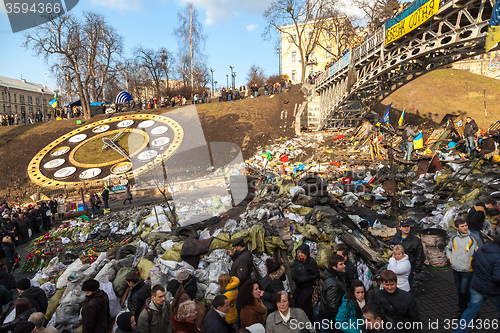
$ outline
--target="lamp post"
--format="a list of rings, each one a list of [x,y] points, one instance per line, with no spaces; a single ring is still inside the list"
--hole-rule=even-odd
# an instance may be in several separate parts
[[[212,75],[212,96],[214,93],[214,79],[213,75],[214,71],[211,67],[210,70],[210,71]]]
[[[276,49],[279,59],[279,74],[281,78],[282,69],[281,68],[281,48],[278,46]]]
[[[233,91],[235,88],[235,82],[236,72],[233,72],[232,75],[232,81]]]
[[[235,73],[233,73],[234,66],[233,68],[233,66],[229,66],[231,70],[232,83],[232,87],[234,91],[235,82],[234,81]]]
[[[217,85],[218,81],[216,81],[214,82],[215,86],[215,89],[217,89]]]
[[[226,89],[229,89],[229,85],[228,80],[229,75],[227,74],[226,73],[227,81]]]

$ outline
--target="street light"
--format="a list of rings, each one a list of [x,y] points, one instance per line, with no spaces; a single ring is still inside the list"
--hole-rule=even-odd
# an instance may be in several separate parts
[[[214,93],[214,79],[213,75],[214,71],[211,67],[210,70],[210,71],[212,75],[212,96]]]
[[[217,88],[217,83],[219,82],[215,81],[214,83],[215,85],[216,90]]]
[[[235,74],[233,74],[233,70],[234,68],[233,66],[229,66],[231,70],[232,83],[232,87],[234,91],[235,82],[234,81]]]
[[[228,80],[229,74],[226,74],[227,79],[227,83],[226,88],[229,89],[229,85]]]
[[[236,72],[233,72],[232,75],[232,79],[233,91],[235,88],[235,82]]]
[[[281,68],[281,48],[278,46],[276,49],[279,59],[279,74],[281,78],[282,69]]]

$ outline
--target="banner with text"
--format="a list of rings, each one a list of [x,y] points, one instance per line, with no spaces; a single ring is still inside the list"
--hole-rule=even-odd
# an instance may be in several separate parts
[[[419,7],[414,10],[413,12],[409,13],[405,11],[399,15],[393,20],[386,22],[385,27],[385,40],[384,44],[386,45],[398,39],[418,27],[424,23],[438,12],[439,8],[440,0],[429,0]],[[399,21],[399,22],[394,24],[394,21]]]
[[[350,51],[348,52],[329,68],[329,76],[331,76],[335,74],[341,70],[349,65],[351,58],[351,53]]]

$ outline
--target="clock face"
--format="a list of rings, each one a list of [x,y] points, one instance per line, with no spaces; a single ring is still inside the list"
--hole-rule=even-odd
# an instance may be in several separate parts
[[[148,171],[156,165],[169,158],[179,147],[182,142],[184,134],[181,126],[175,121],[165,116],[145,114],[135,114],[133,115],[119,116],[98,121],[81,127],[64,135],[50,143],[33,158],[28,167],[28,173],[32,181],[39,185],[48,187],[81,186],[82,182],[89,181],[102,183],[104,178],[112,174],[131,178]]]

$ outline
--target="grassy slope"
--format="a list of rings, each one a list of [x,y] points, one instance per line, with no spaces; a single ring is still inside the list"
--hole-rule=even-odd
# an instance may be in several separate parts
[[[396,124],[402,109],[406,108],[405,115],[411,114],[439,123],[447,113],[460,115],[464,118],[471,115],[481,129],[487,129],[491,123],[500,119],[500,80],[490,78],[455,69],[439,69],[431,72],[407,84],[382,101],[382,104],[375,109],[380,112],[391,103],[396,112],[392,113],[390,120],[392,124]],[[487,116],[485,118],[483,94],[486,90],[486,100]]]

